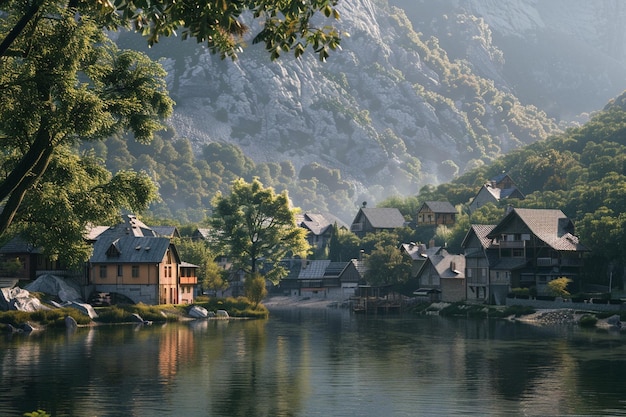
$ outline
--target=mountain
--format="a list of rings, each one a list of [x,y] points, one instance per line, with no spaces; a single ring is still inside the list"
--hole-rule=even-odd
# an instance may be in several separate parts
[[[319,167],[339,174],[340,180],[351,188],[341,202],[348,213],[365,200],[374,204],[387,196],[416,194],[423,185],[443,182],[521,146],[542,139],[559,130],[555,120],[541,108],[560,118],[596,107],[576,108],[573,99],[561,98],[538,99],[533,91],[558,92],[558,68],[549,73],[550,62],[537,63],[531,78],[533,61],[511,68],[518,58],[509,56],[507,46],[528,43],[526,36],[549,32],[544,21],[542,33],[539,18],[544,11],[535,0],[508,2],[510,9],[502,9],[499,2],[470,2],[440,1],[405,1],[405,9],[390,6],[385,0],[341,0],[339,8],[342,18],[335,24],[350,35],[342,40],[342,50],[334,52],[325,64],[310,53],[298,60],[286,55],[273,63],[259,45],[249,45],[236,61],[223,61],[198,44],[168,38],[146,52],[161,60],[169,75],[169,88],[177,105],[171,122],[177,138],[186,138],[199,158],[208,143],[231,144],[241,149],[245,155],[260,164],[287,161],[293,164],[296,182],[316,181],[331,194],[334,185],[315,175]],[[596,71],[571,73],[582,85],[614,95],[620,93],[609,74],[619,74],[620,63],[616,57],[614,73],[606,65]],[[145,50],[145,41],[131,34],[120,34],[117,40],[121,46]],[[298,196],[293,203],[306,210],[329,208]],[[579,49],[581,60],[595,63],[592,46]],[[583,7],[570,9],[563,0],[561,10],[576,14],[588,11]],[[562,102],[573,104],[561,113],[550,107],[552,102],[559,109]],[[566,94],[576,97],[576,86],[572,83]],[[507,15],[516,4],[517,18]],[[567,62],[553,62],[560,67],[568,67]],[[533,24],[524,21],[536,16]],[[490,21],[499,32],[492,32]]]
[[[435,2],[426,0],[390,0],[392,4],[403,9],[416,27],[426,35],[437,37],[451,59],[469,59],[478,75],[493,79],[498,87],[510,91],[524,103],[532,103],[559,120],[571,120],[579,114],[596,111],[626,88],[626,32],[623,28],[626,21],[626,4],[618,0],[552,0],[548,1],[530,0],[443,0]],[[502,52],[502,65],[497,70],[480,60],[481,40],[480,31],[487,29],[491,32],[493,46]]]

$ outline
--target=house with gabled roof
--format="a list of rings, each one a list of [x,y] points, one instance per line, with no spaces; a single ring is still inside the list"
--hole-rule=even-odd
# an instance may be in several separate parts
[[[403,227],[408,224],[398,208],[368,208],[364,206],[359,209],[349,229],[360,238],[369,233],[374,233],[386,230],[390,231]]]
[[[305,213],[296,215],[296,222],[298,226],[307,230],[307,241],[312,248],[320,249],[327,245],[332,235],[333,228],[334,224],[337,224],[338,228],[343,228],[348,231],[349,226],[335,216],[329,213],[320,213],[305,212]]]
[[[515,183],[508,174],[502,173],[485,183],[480,189],[477,194],[469,205],[470,212],[473,212],[489,203],[498,204],[499,201],[509,199],[525,199],[525,195],[520,191]]]
[[[434,225],[444,225],[448,226],[453,225],[456,221],[457,210],[452,204],[447,201],[425,201],[418,210],[417,215],[417,226]]]
[[[411,278],[415,278],[423,265],[429,257],[440,253],[443,248],[440,246],[434,246],[434,244],[428,246],[422,243],[409,242],[400,244],[400,251],[411,259],[412,263],[411,270]]]
[[[462,255],[453,255],[442,249],[439,254],[429,256],[417,275],[419,286],[417,293],[428,293],[428,290],[436,290],[440,291],[440,300],[446,302],[456,302],[466,300],[465,269],[465,257]]]
[[[551,280],[564,276],[576,281],[580,274],[583,264],[583,254],[589,251],[576,237],[573,222],[560,210],[511,208],[502,220],[496,225],[473,225],[462,244],[466,258],[466,279],[468,300],[484,301],[497,304],[503,304],[507,293],[514,287],[535,288],[538,295],[547,294],[547,285]]]
[[[89,283],[95,292],[123,294],[135,302],[142,302],[146,304],[176,304],[184,302],[192,302],[194,298],[194,291],[197,281],[195,272],[197,266],[182,262],[176,249],[169,238],[125,235],[111,240],[101,238],[96,241],[93,248],[93,253],[89,261]]]

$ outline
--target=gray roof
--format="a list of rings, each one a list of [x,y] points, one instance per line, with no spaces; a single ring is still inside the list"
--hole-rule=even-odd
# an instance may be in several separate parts
[[[430,259],[440,278],[465,278],[465,257],[462,255],[453,255],[447,253],[443,255],[436,255],[428,259]]]
[[[500,234],[509,221],[515,216],[519,217],[535,236],[554,249],[562,251],[587,251],[588,249],[578,241],[578,238],[572,234],[574,231],[574,226],[570,219],[560,210],[546,209],[528,209],[514,208],[489,234],[490,237]]]
[[[151,228],[158,236],[167,237],[180,237],[178,230],[175,226],[151,226]]]
[[[297,216],[297,224],[311,231],[315,235],[322,235],[330,227],[331,227],[336,223],[339,228],[344,228],[349,229],[348,225],[335,216],[329,213],[311,213],[307,212]]]
[[[100,239],[94,244],[93,253],[90,259],[91,263],[161,263],[170,245],[170,239],[163,237],[145,237],[125,236],[111,241]]]
[[[306,267],[303,266],[298,276],[298,279],[304,279],[321,278],[323,277],[327,267],[331,262],[330,260],[312,260],[307,262]]]
[[[426,201],[422,206],[422,207],[427,206],[432,212],[437,213],[457,213],[456,209],[450,202],[446,201]],[[421,212],[421,207],[420,209]]]
[[[469,239],[470,235],[474,234],[480,242],[481,246],[485,249],[489,248],[491,244],[491,240],[488,236],[491,231],[495,228],[495,225],[489,225],[473,224],[470,229],[466,235],[461,245],[461,246],[465,247],[467,239]]]
[[[395,208],[361,208],[360,210],[374,228],[379,229],[390,229],[403,227],[406,222],[399,209]]]
[[[0,250],[0,254],[19,254],[30,253],[41,254],[42,250],[34,246],[26,241],[25,239],[18,235],[7,242]]]

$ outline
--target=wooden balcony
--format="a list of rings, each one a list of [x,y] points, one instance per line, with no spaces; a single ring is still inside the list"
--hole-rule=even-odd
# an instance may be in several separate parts
[[[182,285],[193,285],[197,284],[197,277],[193,276],[195,277],[180,277],[179,280],[179,284]]]

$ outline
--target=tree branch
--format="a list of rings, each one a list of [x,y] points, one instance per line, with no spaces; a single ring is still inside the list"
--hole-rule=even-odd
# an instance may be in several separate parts
[[[21,33],[33,17],[36,15],[40,8],[40,4],[39,1],[33,1],[30,7],[22,17],[11,30],[0,44],[0,58],[6,55],[9,48],[15,40]]]

